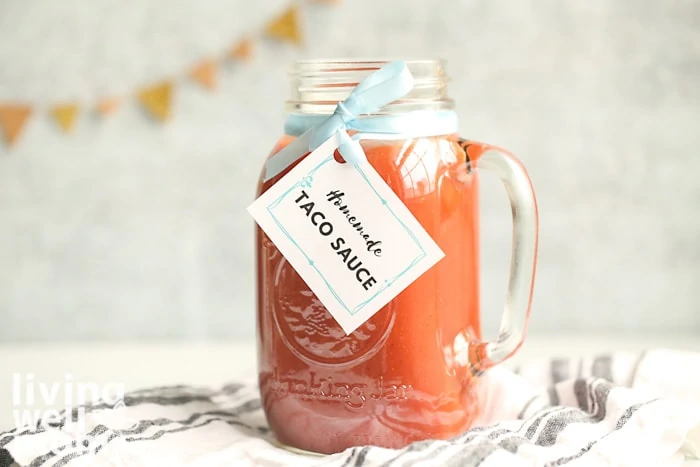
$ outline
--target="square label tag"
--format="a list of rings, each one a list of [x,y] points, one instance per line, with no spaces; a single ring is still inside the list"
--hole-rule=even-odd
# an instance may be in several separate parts
[[[333,154],[338,145],[336,135],[327,140],[256,200],[247,210],[347,334],[355,330],[424,273],[444,257],[444,253],[396,195],[368,162],[357,165],[338,163]]]

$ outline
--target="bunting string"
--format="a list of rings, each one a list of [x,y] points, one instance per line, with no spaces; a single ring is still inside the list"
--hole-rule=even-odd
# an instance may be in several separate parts
[[[195,64],[183,73],[183,77],[196,83],[206,90],[212,92],[217,89],[219,67],[227,61],[242,62],[249,61],[253,56],[256,42],[266,40],[301,46],[303,41],[300,24],[300,6],[294,3],[266,22],[258,33],[246,35],[225,49],[222,58],[208,57]],[[61,102],[48,108],[48,113],[61,133],[67,134],[74,130],[80,115],[85,112],[94,112],[99,116],[105,117],[118,111],[126,99],[133,98],[150,118],[158,122],[166,122],[171,116],[171,107],[178,78],[170,78],[146,85],[127,96],[104,96],[92,105],[83,106],[74,102]],[[0,100],[0,134],[9,148],[17,144],[29,119],[39,113],[37,106],[25,103],[4,101]],[[311,3],[332,5],[338,3],[338,0],[311,0]]]

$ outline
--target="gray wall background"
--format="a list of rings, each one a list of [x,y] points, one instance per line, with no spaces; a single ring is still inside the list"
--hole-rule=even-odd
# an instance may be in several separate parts
[[[281,131],[284,118],[282,104],[288,93],[285,71],[294,59],[308,57],[441,57],[448,58],[452,95],[458,102],[462,135],[509,147],[527,164],[538,194],[541,217],[540,256],[531,330],[535,332],[700,332],[700,1],[537,0],[507,1],[348,0],[335,7],[308,5],[304,11],[305,48],[259,42],[252,63],[226,66],[220,74],[220,90],[212,95],[192,83],[178,86],[171,122],[163,126],[149,121],[132,101],[103,121],[84,113],[71,136],[62,135],[45,113],[31,118],[20,143],[10,151],[0,144],[0,337],[1,341],[148,338],[250,338],[254,330],[252,222],[246,214],[261,162]],[[209,53],[216,53],[284,7],[285,1],[248,2],[231,0],[146,0],[126,6],[115,0],[29,0],[0,2],[0,100],[26,99],[38,105],[73,99],[92,103],[96,96],[127,91],[181,71]],[[483,195],[483,301],[487,330],[495,330],[506,284],[511,224],[506,198],[496,181],[486,182]]]

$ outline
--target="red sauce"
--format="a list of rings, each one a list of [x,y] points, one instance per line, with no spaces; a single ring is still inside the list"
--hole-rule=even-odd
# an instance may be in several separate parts
[[[467,339],[480,339],[477,178],[470,170],[464,144],[451,136],[424,138],[395,142],[362,142],[368,160],[404,203],[445,253],[445,257],[352,334],[346,335],[296,272],[262,231],[257,227],[258,319],[259,379],[263,405],[271,430],[281,444],[320,453],[334,453],[359,444],[399,448],[418,440],[435,438],[446,439],[462,433],[471,426],[478,412],[476,385],[460,343]],[[258,195],[265,191],[286,172],[265,183],[260,181]],[[285,137],[275,147],[273,154],[290,142],[291,137]],[[481,152],[484,148],[475,144],[470,150]]]

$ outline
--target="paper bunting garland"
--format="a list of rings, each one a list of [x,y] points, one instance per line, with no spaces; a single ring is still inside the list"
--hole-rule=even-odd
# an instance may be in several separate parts
[[[253,45],[251,41],[247,39],[243,39],[233,48],[229,51],[228,55],[227,55],[229,59],[244,60],[248,60],[252,55],[252,49]]]
[[[267,36],[276,39],[289,41],[297,44],[301,44],[301,36],[298,24],[298,14],[296,6],[292,6],[280,16],[274,19],[267,25],[266,30]]]
[[[8,145],[12,145],[20,135],[24,127],[24,126],[32,112],[32,110],[29,106],[15,105],[0,105],[0,128]]]
[[[138,99],[144,107],[152,116],[161,121],[167,120],[170,114],[170,106],[172,90],[172,82],[165,82],[143,90],[138,95]]]
[[[66,133],[70,132],[73,128],[78,114],[78,106],[74,104],[66,104],[53,107],[50,112],[53,117],[61,129]]]
[[[217,63],[211,60],[206,60],[193,68],[190,73],[191,78],[210,90],[214,90],[216,87],[216,71]]]
[[[119,107],[120,101],[118,98],[106,98],[98,102],[96,110],[99,113],[103,115],[108,115],[112,113]]]
[[[0,136],[3,136],[8,147],[16,144],[26,124],[31,116],[45,109],[63,133],[70,133],[75,127],[78,115],[85,110],[94,111],[97,115],[105,117],[115,112],[130,96],[136,99],[148,115],[161,122],[167,121],[170,116],[175,85],[181,78],[165,81],[139,90],[130,95],[122,96],[105,96],[98,99],[87,110],[71,102],[59,102],[54,105],[34,105],[18,102],[0,102]],[[208,57],[195,64],[183,74],[182,79],[192,80],[210,91],[216,90],[218,82],[218,74],[223,61],[246,61],[252,58],[255,42],[262,37],[300,45],[303,37],[299,24],[300,10],[296,2],[264,24],[257,34],[249,34],[239,39],[223,51],[222,57]],[[340,0],[307,0],[306,4],[335,4]]]

